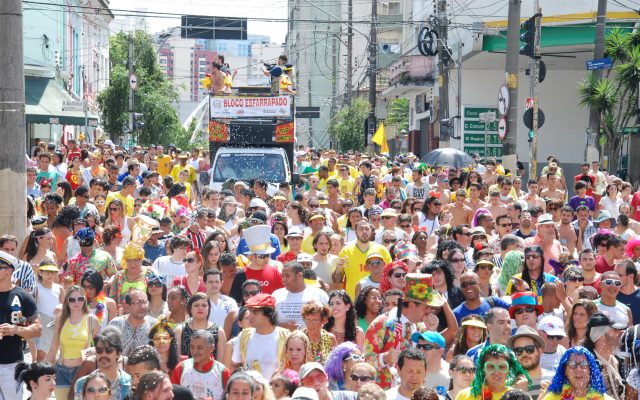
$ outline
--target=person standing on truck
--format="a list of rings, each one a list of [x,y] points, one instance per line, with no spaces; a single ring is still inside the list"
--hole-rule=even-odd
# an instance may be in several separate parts
[[[371,188],[375,189],[379,184],[379,179],[371,174],[372,170],[372,166],[371,162],[367,161],[363,161],[360,165],[360,169],[362,173],[356,180],[354,186],[359,203],[362,204],[364,203],[364,193],[366,189]]]

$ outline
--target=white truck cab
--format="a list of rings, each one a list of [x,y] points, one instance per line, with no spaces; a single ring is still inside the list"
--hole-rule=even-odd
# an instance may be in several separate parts
[[[291,182],[292,172],[289,167],[290,164],[285,150],[281,148],[257,147],[220,147],[216,154],[211,168],[209,172],[210,177],[209,186],[212,190],[221,191],[223,183],[229,179],[247,182],[251,179],[263,179],[268,183],[267,194],[273,196],[278,190],[280,182]]]

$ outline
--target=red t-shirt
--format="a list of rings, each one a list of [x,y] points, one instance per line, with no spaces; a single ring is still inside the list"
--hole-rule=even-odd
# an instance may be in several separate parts
[[[191,292],[187,283],[186,275],[184,276],[178,277],[174,277],[173,282],[173,286],[180,285],[184,286],[189,296],[192,296],[194,293]],[[202,278],[200,278],[200,282],[198,288],[195,292],[202,292],[202,293],[206,292],[206,290],[204,282]]]
[[[632,211],[631,209],[632,214],[632,218],[637,221],[640,221],[640,191],[634,194],[631,201],[631,205]]]
[[[596,263],[595,268],[596,272],[600,273],[601,274],[608,271],[613,271],[615,266],[613,265],[609,265],[604,257],[605,256],[597,256],[596,259]]]
[[[586,283],[586,282],[582,285],[593,287],[600,295],[601,291],[600,286],[601,278],[596,279],[593,283]]]
[[[268,264],[264,269],[258,270],[247,268],[244,269],[247,279],[254,279],[260,282],[261,288],[262,293],[272,294],[276,290],[283,287],[282,279],[280,271],[276,268]]]

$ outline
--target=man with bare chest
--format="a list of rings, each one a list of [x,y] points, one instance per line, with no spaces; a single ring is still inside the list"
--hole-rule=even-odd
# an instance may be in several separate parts
[[[474,215],[477,209],[486,207],[486,203],[480,199],[481,190],[482,188],[479,183],[474,182],[469,185],[469,199],[466,200],[465,203],[471,209]]]
[[[489,201],[486,207],[494,219],[494,220],[500,215],[507,214],[507,206],[500,201],[500,192],[496,190],[492,190],[489,194]]]
[[[486,164],[486,172],[483,174],[482,179],[484,183],[488,186],[494,185],[497,181],[496,164],[494,160],[489,160]]]
[[[556,226],[558,229],[560,244],[568,249],[569,254],[573,254],[576,248],[578,237],[575,228],[571,223],[572,222],[574,213],[572,207],[566,206],[561,208],[560,213],[560,224]]]
[[[450,222],[451,226],[456,226],[466,224],[470,224],[473,218],[474,211],[470,207],[465,204],[466,196],[466,191],[463,189],[459,189],[456,193],[456,199],[454,203],[449,205],[447,209],[451,213],[452,217]]]
[[[558,176],[554,173],[548,173],[546,177],[546,185],[540,193],[540,197],[545,198],[556,199],[564,201],[566,193],[558,187]]]

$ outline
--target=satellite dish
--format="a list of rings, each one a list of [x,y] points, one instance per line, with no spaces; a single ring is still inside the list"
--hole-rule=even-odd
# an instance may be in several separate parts
[[[422,27],[419,32],[418,39],[418,49],[420,53],[424,56],[435,56],[438,52],[438,35],[436,31],[431,29],[427,27]]]

